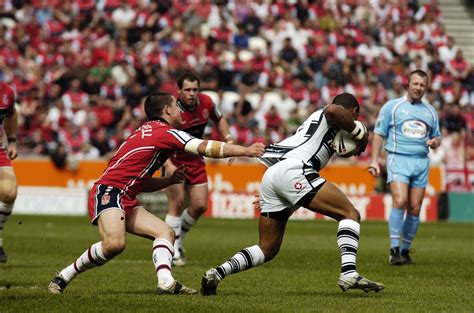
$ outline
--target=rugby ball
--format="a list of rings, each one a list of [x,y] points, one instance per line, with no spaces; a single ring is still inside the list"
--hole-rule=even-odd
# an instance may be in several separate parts
[[[357,145],[355,139],[347,132],[343,130],[339,130],[336,134],[334,139],[333,142],[333,148],[335,151],[337,156],[342,157],[351,157],[354,153],[357,147]]]

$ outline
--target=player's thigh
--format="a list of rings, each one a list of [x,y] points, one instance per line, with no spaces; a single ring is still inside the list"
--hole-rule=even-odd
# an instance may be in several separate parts
[[[408,203],[409,186],[407,183],[398,181],[392,181],[389,185],[393,203],[392,202],[392,206],[398,208],[403,209],[407,209]]]
[[[185,197],[185,190],[184,183],[178,183],[180,184],[175,184],[170,186],[166,188],[166,192],[168,199],[170,208],[173,209],[180,209],[183,205]]]
[[[118,209],[111,209],[104,211],[99,215],[97,223],[102,240],[113,245],[124,245],[125,243],[126,231],[125,212],[117,208]]]
[[[413,165],[414,163],[414,169],[413,174],[411,178],[410,185],[411,188],[415,188],[422,189],[426,187],[428,183],[429,169],[429,159],[427,158],[414,158]]]
[[[8,203],[12,203],[16,199],[17,193],[17,184],[16,177],[14,171],[12,167],[0,167],[0,200]]]
[[[208,200],[208,185],[209,184],[205,183],[204,184],[194,185],[185,185],[185,188],[186,192],[189,196],[189,207],[191,210],[194,209],[207,208]]]
[[[260,204],[262,213],[266,213],[283,211],[287,208],[294,210],[301,206],[307,206],[314,195],[314,192],[323,184],[325,180],[321,178],[317,172],[308,165],[305,165],[302,161],[294,159],[287,159],[277,163],[266,170],[261,182],[260,189]]]
[[[315,195],[307,208],[312,211],[331,217],[337,220],[348,218],[358,221],[360,218],[358,211],[354,207],[353,205],[342,191],[334,184],[332,182],[326,181],[320,188]]]
[[[160,219],[154,215],[150,213],[142,207],[137,207],[133,212],[127,219],[126,224],[126,229],[129,233],[149,239],[162,238],[166,239],[173,243],[174,240],[174,233],[170,227],[164,222]]]
[[[409,196],[410,206],[408,207],[408,211],[410,214],[418,216],[420,212],[422,204],[423,199],[425,194],[425,188],[412,188],[414,187],[410,188]]]
[[[413,174],[413,163],[409,161],[412,159],[405,156],[394,154],[389,154],[387,158],[387,183],[390,184],[393,182],[400,182],[408,184],[410,183],[410,178]]]

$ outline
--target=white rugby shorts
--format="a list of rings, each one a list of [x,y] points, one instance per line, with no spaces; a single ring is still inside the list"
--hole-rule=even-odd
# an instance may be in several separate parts
[[[262,213],[283,211],[285,208],[289,208],[293,211],[302,206],[306,208],[316,193],[325,181],[314,168],[300,160],[290,158],[281,161],[270,167],[266,171],[263,177],[260,187],[260,204]]]

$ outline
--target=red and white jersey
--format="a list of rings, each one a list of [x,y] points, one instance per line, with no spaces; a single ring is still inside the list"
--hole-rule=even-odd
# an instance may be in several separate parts
[[[194,137],[202,139],[204,134],[205,127],[210,119],[216,123],[221,119],[222,115],[210,97],[204,94],[198,94],[197,104],[193,110],[190,110],[178,99],[177,103],[181,110],[181,115],[184,122],[179,128]],[[184,152],[177,152],[173,160],[179,160],[177,164],[181,161],[189,161],[198,159],[201,160],[200,156],[191,155]]]
[[[14,108],[15,94],[15,93],[12,87],[11,87],[7,84],[3,82],[0,82],[0,127],[3,127],[3,121],[6,115],[12,113]],[[3,131],[0,131],[0,147],[3,141]]]
[[[147,181],[151,179],[155,171],[161,167],[167,159],[177,151],[184,151],[185,144],[194,137],[186,133],[173,128],[164,120],[147,121],[127,138],[109,162],[107,168],[101,176],[95,183],[111,186],[121,189],[132,199],[143,190],[143,186]]]

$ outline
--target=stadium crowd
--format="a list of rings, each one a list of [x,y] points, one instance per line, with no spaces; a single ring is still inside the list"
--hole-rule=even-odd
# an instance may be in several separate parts
[[[474,66],[466,61],[452,38],[445,33],[440,10],[435,0],[420,6],[416,0],[400,1],[378,0],[292,0],[254,0],[163,0],[159,1],[139,0],[120,1],[116,0],[39,0],[25,1],[5,0],[0,6],[0,80],[9,83],[16,91],[20,114],[19,155],[50,155],[59,167],[64,166],[67,155],[74,155],[78,160],[110,156],[120,144],[145,118],[142,106],[145,96],[153,91],[177,92],[176,79],[182,72],[193,70],[202,78],[201,89],[213,98],[230,122],[231,132],[237,143],[247,145],[255,141],[267,143],[277,141],[292,132],[314,109],[326,104],[338,93],[346,91],[354,94],[362,105],[361,118],[372,130],[380,108],[386,101],[404,95],[409,72],[415,69],[426,70],[433,80],[425,98],[438,110],[445,139],[444,150],[461,157],[474,158],[473,146]],[[218,135],[209,127],[208,136],[214,138]],[[438,154],[438,162],[452,159]],[[371,155],[367,148],[362,160]]]

